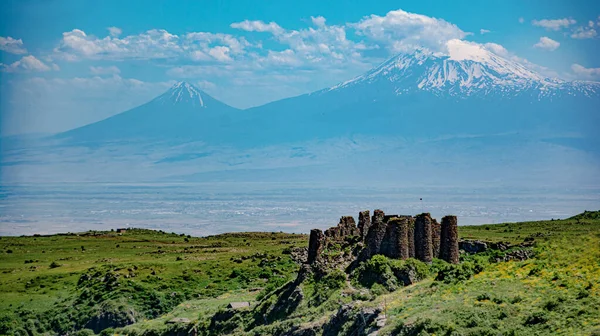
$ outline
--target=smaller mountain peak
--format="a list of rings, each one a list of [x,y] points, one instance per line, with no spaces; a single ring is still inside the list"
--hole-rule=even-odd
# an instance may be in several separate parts
[[[190,103],[195,106],[205,107],[204,101],[202,97],[204,93],[193,85],[185,81],[181,81],[176,83],[164,94],[158,98],[165,102],[169,101],[174,104],[185,103]]]

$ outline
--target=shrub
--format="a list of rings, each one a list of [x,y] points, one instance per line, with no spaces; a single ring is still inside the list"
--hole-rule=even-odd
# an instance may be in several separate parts
[[[61,264],[60,264],[55,261],[54,261],[48,266],[51,268],[57,268],[61,266]]]
[[[418,260],[411,258],[403,261],[401,260],[390,260],[390,266],[395,276],[399,282],[406,286],[414,283],[424,279],[429,275],[430,269],[428,265]]]
[[[320,283],[327,287],[331,289],[337,289],[342,288],[345,286],[346,278],[346,274],[342,271],[338,269],[335,269],[320,280]]]
[[[527,325],[533,325],[546,323],[549,319],[546,313],[541,311],[537,311],[539,312],[535,312],[529,316],[527,318],[524,324]]]
[[[460,264],[447,264],[446,266],[439,270],[435,280],[439,281],[443,281],[445,283],[450,283],[469,280],[473,275],[480,273],[483,269],[482,265],[476,261],[477,262],[464,262]]]
[[[484,294],[479,294],[476,298],[477,301],[480,301],[491,300],[491,297],[486,293],[482,293]]]
[[[360,264],[360,265],[354,272],[354,277],[358,283],[370,289],[375,284],[379,284],[391,291],[396,289],[397,285],[397,280],[391,268],[389,259],[382,255],[375,255],[370,259]]]

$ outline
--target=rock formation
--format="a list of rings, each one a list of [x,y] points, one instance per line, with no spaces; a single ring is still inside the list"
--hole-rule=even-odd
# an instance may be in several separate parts
[[[456,216],[446,216],[442,218],[441,227],[440,252],[440,257],[447,262],[457,264],[459,261],[457,218]]]
[[[431,262],[433,258],[432,239],[432,221],[431,217],[429,213],[424,213],[417,216],[415,220],[414,236],[415,254],[415,258],[425,262]]]
[[[322,231],[318,229],[312,229],[310,233],[308,253],[307,262],[310,264],[314,263],[317,260],[323,249],[325,241],[325,237]]]

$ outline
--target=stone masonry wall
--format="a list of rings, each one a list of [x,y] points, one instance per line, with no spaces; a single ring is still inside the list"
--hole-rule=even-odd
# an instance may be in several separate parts
[[[415,252],[415,258],[425,262],[431,262],[433,257],[432,240],[432,221],[431,217],[429,213],[424,213],[417,216],[415,220],[414,238]]]
[[[459,260],[458,240],[457,217],[455,216],[446,216],[442,218],[441,227],[440,254],[440,258],[450,263],[458,264]]]

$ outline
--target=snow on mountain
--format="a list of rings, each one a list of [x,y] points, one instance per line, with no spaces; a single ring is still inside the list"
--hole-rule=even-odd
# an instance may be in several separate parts
[[[173,86],[166,92],[154,100],[162,104],[178,104],[183,103],[190,104],[193,106],[206,107],[205,103],[202,97],[203,92],[196,88],[192,85],[186,82],[178,82]]]
[[[517,62],[502,57],[477,44],[459,40],[452,40],[447,43],[448,54],[435,53],[425,49],[419,49],[412,53],[404,53],[393,57],[377,67],[364,74],[320,92],[334,91],[357,86],[368,85],[386,85],[397,95],[407,94],[419,91],[427,91],[437,95],[448,95],[458,97],[465,97],[481,94],[493,94],[503,96],[509,96],[533,89],[533,95],[538,97],[565,94],[575,95],[580,94],[588,96],[598,94],[600,90],[600,84],[592,82],[570,82],[553,78],[547,78]]]

